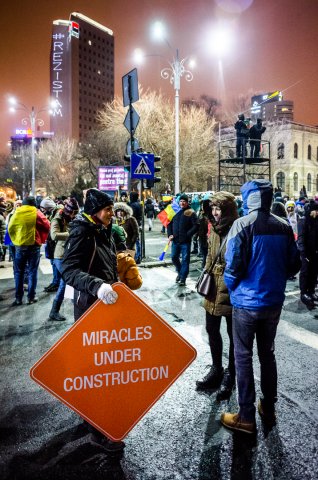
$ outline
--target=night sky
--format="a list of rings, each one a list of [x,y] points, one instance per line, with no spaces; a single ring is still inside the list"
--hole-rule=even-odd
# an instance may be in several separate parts
[[[142,66],[138,67],[139,82],[145,87],[161,89],[173,98],[174,92],[172,86],[160,77],[160,70],[168,64],[164,59],[153,54],[160,54],[169,61],[174,53],[164,44],[156,43],[150,39],[149,29],[152,22],[159,19],[167,25],[167,37],[174,50],[178,48],[182,58],[193,53],[197,61],[193,82],[181,81],[181,99],[196,98],[203,94],[220,98],[225,106],[240,94],[249,94],[282,90],[286,99],[293,100],[295,105],[294,121],[318,126],[318,0],[137,0],[129,2],[125,0],[34,0],[30,2],[16,0],[12,2],[1,2],[0,11],[1,40],[0,45],[0,152],[7,151],[6,143],[16,128],[21,127],[21,114],[17,113],[13,116],[8,111],[6,100],[8,94],[14,95],[29,107],[33,105],[38,109],[47,103],[49,96],[49,59],[52,21],[58,19],[68,19],[70,12],[78,11],[113,30],[115,38],[115,93],[121,95],[121,77],[136,66],[132,58],[134,49],[138,47],[150,55]],[[234,41],[230,52],[223,59],[223,80],[221,81],[218,59],[207,51],[207,34],[215,29],[221,23],[233,32]],[[49,131],[49,123],[44,128]]]

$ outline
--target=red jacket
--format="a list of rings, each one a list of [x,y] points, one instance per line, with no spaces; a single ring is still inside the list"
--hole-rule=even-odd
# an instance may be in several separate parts
[[[36,226],[34,227],[36,228],[35,235],[35,244],[40,245],[44,244],[46,242],[50,228],[50,223],[44,214],[39,210],[37,210]]]

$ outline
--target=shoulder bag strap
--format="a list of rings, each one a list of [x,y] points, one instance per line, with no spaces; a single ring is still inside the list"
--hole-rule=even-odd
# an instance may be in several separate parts
[[[90,271],[95,255],[97,246],[96,245],[96,240],[94,236],[94,249],[89,265],[87,274],[88,273],[90,273]]]
[[[223,239],[221,243],[217,253],[209,269],[208,270],[209,273],[211,273],[217,261],[218,257],[219,257],[224,246],[227,240],[227,236],[229,235],[226,235]]]

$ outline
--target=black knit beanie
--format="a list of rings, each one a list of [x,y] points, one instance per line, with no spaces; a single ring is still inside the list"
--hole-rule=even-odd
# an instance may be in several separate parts
[[[90,215],[94,215],[95,214],[104,208],[108,206],[113,205],[113,201],[111,197],[107,194],[95,188],[92,188],[87,191],[84,206],[84,212]]]

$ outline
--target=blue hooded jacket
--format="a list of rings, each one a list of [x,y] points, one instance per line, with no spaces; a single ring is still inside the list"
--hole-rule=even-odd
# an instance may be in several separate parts
[[[225,256],[226,264],[224,279],[229,291],[232,305],[239,308],[257,310],[272,307],[278,307],[283,304],[285,296],[286,281],[291,276],[295,275],[300,269],[300,256],[294,238],[292,229],[287,221],[270,213],[270,208],[273,195],[273,188],[270,182],[263,179],[246,182],[241,188],[244,211],[248,211],[247,215],[236,220],[233,224],[228,236],[227,247]]]

